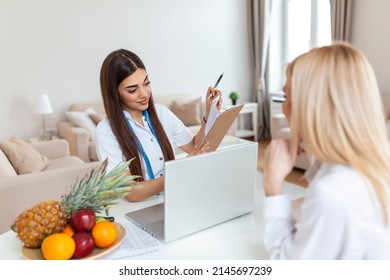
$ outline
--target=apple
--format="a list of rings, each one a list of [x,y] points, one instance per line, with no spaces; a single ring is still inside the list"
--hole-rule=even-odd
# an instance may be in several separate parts
[[[90,209],[85,208],[75,212],[71,215],[70,221],[72,228],[76,231],[89,231],[92,229],[96,222],[96,215],[94,211]]]
[[[92,237],[91,234],[85,231],[78,231],[71,237],[74,239],[75,243],[75,249],[74,253],[72,257],[75,258],[82,258],[87,256],[92,253],[95,247],[95,245]]]

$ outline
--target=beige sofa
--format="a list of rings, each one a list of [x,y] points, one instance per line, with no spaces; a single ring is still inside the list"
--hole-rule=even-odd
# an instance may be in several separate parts
[[[30,145],[43,156],[47,158],[46,166],[40,171],[18,175],[10,162],[4,152],[0,149],[0,203],[1,207],[0,216],[0,234],[9,230],[11,225],[19,213],[28,208],[42,201],[50,199],[59,199],[76,180],[86,174],[91,170],[99,167],[99,163],[97,162],[87,164],[78,158],[70,155],[67,141],[61,139],[49,141],[32,143]]]
[[[68,141],[70,149],[70,154],[78,157],[85,162],[98,161],[98,158],[94,139],[93,130],[96,126],[96,124],[89,116],[88,110],[92,109],[98,117],[99,113],[103,116],[105,113],[103,103],[99,101],[94,102],[74,103],[69,106],[68,112],[80,113],[80,122],[85,120],[85,126],[81,123],[78,124],[68,119],[64,121],[60,121],[58,125],[58,133],[59,137],[64,139]]]
[[[282,114],[275,114],[271,119],[271,139],[282,139],[290,137],[290,128],[288,127],[288,123],[286,117]],[[382,101],[384,113],[385,120],[386,122],[387,134],[390,140],[390,95],[382,95]],[[310,159],[305,155],[303,155],[298,157],[295,163],[295,167],[306,170],[310,167]]]
[[[62,121],[58,124],[58,131],[59,137],[67,140],[70,146],[70,154],[79,157],[85,162],[98,161],[96,146],[94,139],[94,130],[97,124],[105,114],[102,100],[93,102],[75,103],[70,105],[67,112],[65,112],[68,120]],[[187,94],[178,95],[154,96],[155,103],[162,104],[177,114],[192,132],[197,132],[199,129],[202,116],[204,116],[205,108],[205,103],[201,99],[201,97]],[[79,119],[75,119],[71,114],[78,115]]]

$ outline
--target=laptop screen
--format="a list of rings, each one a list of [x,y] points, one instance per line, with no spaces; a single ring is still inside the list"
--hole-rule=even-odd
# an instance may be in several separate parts
[[[221,150],[192,157],[166,162],[165,169],[165,241],[173,240],[247,213],[253,210],[255,205],[255,194],[257,167],[257,143],[248,141],[244,144]]]

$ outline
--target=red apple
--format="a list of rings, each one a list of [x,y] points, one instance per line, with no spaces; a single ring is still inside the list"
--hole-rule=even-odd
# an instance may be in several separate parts
[[[92,229],[96,222],[96,215],[93,210],[89,209],[81,209],[81,210],[74,212],[71,216],[70,222],[72,227],[75,231],[89,231]]]
[[[92,253],[92,252],[95,247],[95,245],[92,237],[89,232],[84,231],[80,231],[75,233],[72,237],[74,239],[75,243],[76,244],[74,253],[72,257],[75,258],[82,258],[87,256]]]

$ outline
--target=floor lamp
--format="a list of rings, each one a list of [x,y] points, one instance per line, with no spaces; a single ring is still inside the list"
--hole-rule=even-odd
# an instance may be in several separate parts
[[[36,99],[34,107],[34,113],[37,114],[41,115],[42,121],[42,134],[39,139],[40,140],[44,141],[49,140],[51,140],[52,136],[51,135],[47,133],[46,129],[45,120],[45,115],[53,113],[52,107],[49,98],[47,94],[42,94]]]

